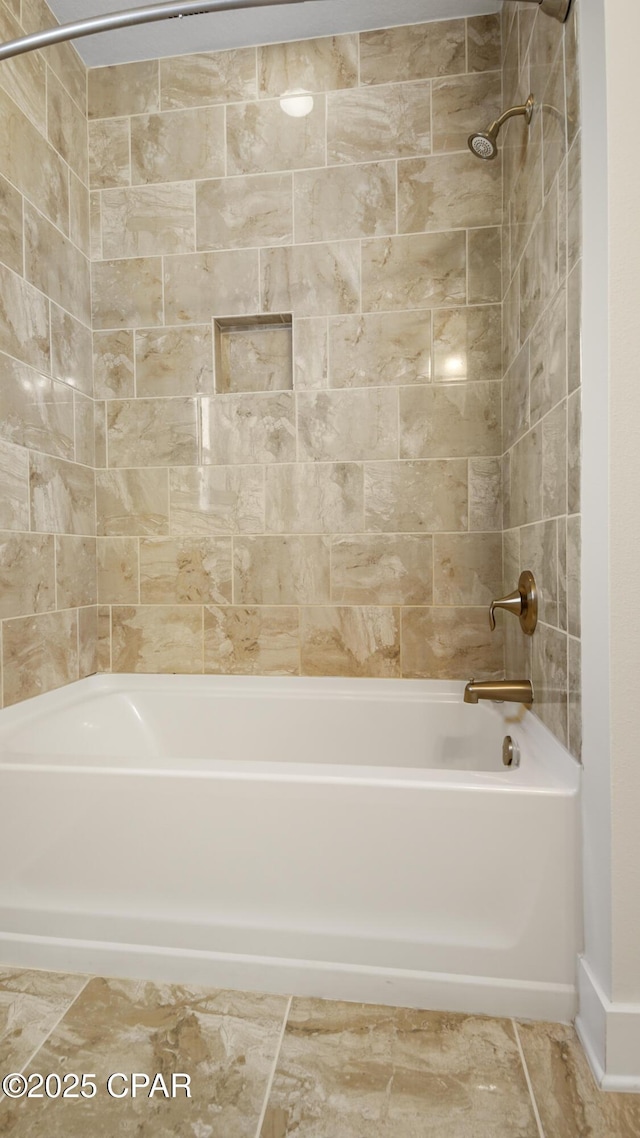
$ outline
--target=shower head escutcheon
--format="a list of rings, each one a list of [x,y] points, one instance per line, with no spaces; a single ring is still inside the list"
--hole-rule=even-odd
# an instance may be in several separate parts
[[[472,153],[477,157],[485,161],[494,160],[498,155],[498,136],[502,127],[509,119],[519,116],[524,117],[528,126],[531,122],[535,105],[534,95],[530,95],[525,104],[520,106],[512,107],[507,110],[484,131],[478,131],[471,134],[468,140],[468,145]]]

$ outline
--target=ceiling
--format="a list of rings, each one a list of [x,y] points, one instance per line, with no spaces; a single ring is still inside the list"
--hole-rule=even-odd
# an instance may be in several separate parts
[[[175,55],[298,39],[495,12],[500,6],[500,0],[309,0],[305,3],[233,12],[223,12],[191,17],[180,21],[170,20],[77,39],[76,46],[85,63],[91,67]],[[47,0],[60,23],[143,6],[152,0]]]

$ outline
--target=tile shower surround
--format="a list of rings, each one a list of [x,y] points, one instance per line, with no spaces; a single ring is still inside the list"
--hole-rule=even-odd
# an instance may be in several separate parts
[[[503,674],[502,635],[490,635],[485,607],[502,585],[501,231],[502,165],[482,166],[466,152],[466,135],[478,116],[496,114],[501,105],[500,18],[481,18],[100,69],[89,72],[89,162],[92,199],[95,398],[102,433],[97,450],[98,545],[101,667],[114,670],[449,677]],[[211,320],[262,314],[293,314],[293,390],[216,394]],[[314,111],[302,120],[284,115],[278,96],[296,86],[314,91]],[[253,357],[258,372],[269,348]]]
[[[510,122],[503,142],[505,219],[503,235],[504,260],[503,411],[504,443],[504,549],[505,587],[512,588],[521,567],[534,570],[542,595],[541,624],[530,642],[519,636],[511,621],[506,628],[506,664],[508,672],[532,677],[537,698],[536,712],[577,758],[581,755],[580,612],[580,459],[581,410],[580,303],[581,269],[580,116],[577,44],[581,0],[575,0],[569,21],[563,26],[537,12],[507,6],[503,12],[503,64],[504,106],[523,101],[532,90],[543,108],[534,119],[526,146],[522,145],[522,122]]]
[[[566,740],[569,683],[573,750],[578,752],[578,562],[579,414],[574,337],[569,336],[570,399],[556,365],[565,327],[561,289],[546,303],[556,275],[543,273],[546,223],[536,224],[536,193],[514,194],[520,149],[504,146],[508,222],[503,227],[501,164],[475,163],[466,152],[465,134],[508,102],[522,60],[557,103],[567,100],[571,148],[553,123],[539,122],[531,152],[552,202],[569,200],[566,227],[557,229],[559,254],[578,264],[575,34],[524,10],[504,14],[505,61],[501,64],[499,20],[487,17],[106,68],[87,73],[68,46],[12,62],[0,74],[0,192],[4,224],[0,227],[2,414],[0,465],[2,485],[4,702],[10,703],[94,670],[97,614],[100,669],[453,677],[503,674],[502,640],[488,635],[485,605],[503,585],[501,467],[505,475],[505,585],[511,589],[521,558],[536,565],[546,600],[537,659],[521,661],[530,670],[552,663],[555,690],[539,709],[558,735]],[[213,317],[294,313],[293,390],[216,395],[214,376]],[[296,85],[314,91],[315,109],[306,120],[285,117],[277,96]],[[24,31],[52,21],[42,0],[22,0]],[[93,386],[88,358],[86,252],[92,255]],[[0,2],[1,33],[16,34],[16,6]],[[524,335],[529,371],[512,367],[513,345]],[[524,474],[530,461],[537,470],[535,502],[527,501]],[[569,496],[566,532],[559,518],[565,461]],[[517,664],[515,628],[507,622],[509,668]],[[93,472],[97,468],[97,544],[94,537]],[[503,272],[506,286],[504,353],[501,349]],[[576,272],[568,308],[576,326]]]
[[[90,242],[85,68],[70,45],[61,45],[45,54],[26,55],[0,65],[0,605],[3,701],[6,705],[95,672],[97,665],[97,616],[94,427],[89,258]],[[23,0],[22,5],[0,3],[0,40],[8,40],[54,23],[43,0]]]

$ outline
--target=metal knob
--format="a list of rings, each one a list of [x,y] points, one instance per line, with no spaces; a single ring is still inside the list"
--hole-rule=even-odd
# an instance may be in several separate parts
[[[503,765],[507,767],[518,767],[520,764],[520,752],[517,745],[511,736],[506,736],[503,742],[502,755]]]
[[[493,631],[496,627],[495,612],[498,608],[507,610],[518,616],[522,630],[527,635],[533,635],[537,625],[538,613],[538,596],[536,583],[533,574],[526,569],[520,576],[518,587],[513,593],[501,599],[493,601],[490,606],[490,626]]]

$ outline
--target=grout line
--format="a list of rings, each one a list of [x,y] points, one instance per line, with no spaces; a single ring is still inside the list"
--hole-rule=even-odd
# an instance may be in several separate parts
[[[291,1009],[293,998],[291,995],[288,1001],[276,1050],[273,1064],[268,1083],[266,1088],[265,1095],[256,1131],[255,1138],[260,1138],[272,1090],[279,1059],[286,1030],[288,1019]]]
[[[521,1062],[530,1097],[535,1118],[539,1134],[539,1138],[545,1138],[545,1135],[540,1116],[534,1091],[520,1037],[516,1020],[512,1019],[512,1023],[514,1030],[516,1041]]]
[[[95,977],[87,975],[84,983],[65,1009],[62,1012],[49,1031],[30,1055],[20,1069],[20,1073],[24,1072],[34,1060],[36,1056],[49,1040],[60,1024],[85,990],[89,983]],[[0,1103],[6,1097],[0,1090]]]

